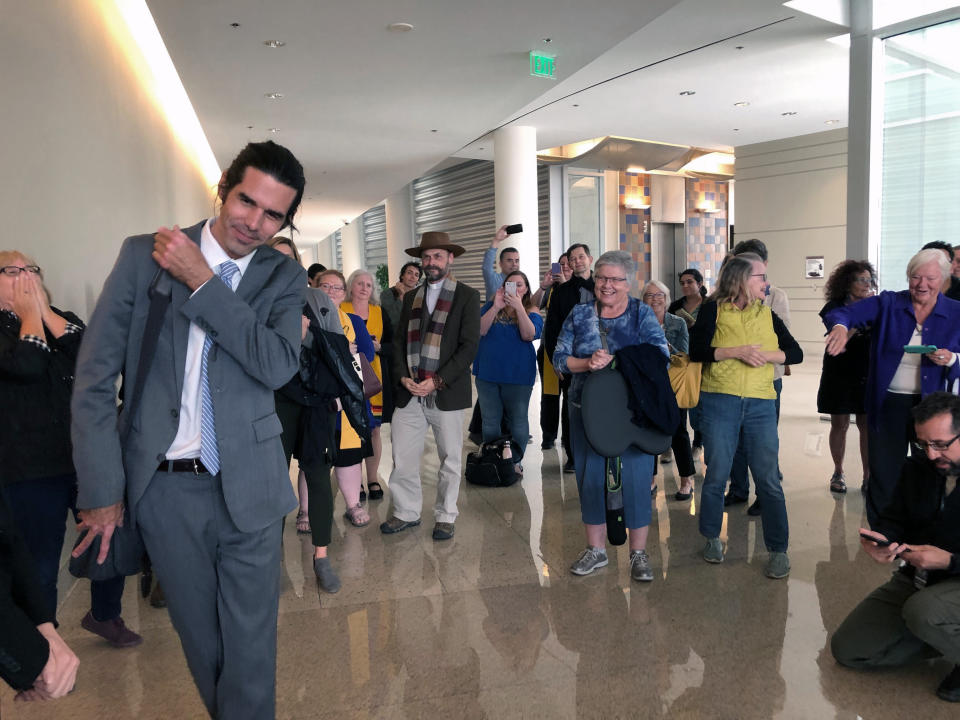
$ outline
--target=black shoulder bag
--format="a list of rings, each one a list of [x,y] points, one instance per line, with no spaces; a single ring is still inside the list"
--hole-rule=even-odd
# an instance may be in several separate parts
[[[145,551],[140,532],[132,525],[129,509],[124,505],[123,525],[115,528],[106,560],[101,564],[97,564],[101,541],[98,536],[78,558],[70,557],[69,570],[74,577],[100,581],[133,575],[140,572]],[[162,269],[158,269],[148,290],[150,304],[139,357],[135,384],[129,400],[125,400],[129,420],[124,433],[124,440],[132,425],[133,414],[139,405],[143,393],[145,381],[154,357],[158,338],[166,310],[171,301],[171,290],[169,277]],[[82,541],[88,531],[84,531],[77,539],[74,548]]]

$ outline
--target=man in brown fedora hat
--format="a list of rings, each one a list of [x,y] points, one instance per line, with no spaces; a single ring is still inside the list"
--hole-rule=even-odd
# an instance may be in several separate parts
[[[478,347],[480,332],[480,304],[478,291],[455,280],[451,273],[454,258],[464,253],[464,248],[451,243],[448,233],[427,231],[421,237],[420,246],[405,250],[407,254],[421,259],[425,283],[405,295],[395,338],[394,376],[400,380],[395,389],[396,408],[392,417],[391,434],[394,467],[389,482],[393,508],[392,516],[379,527],[384,534],[391,534],[419,524],[423,503],[420,469],[424,440],[428,426],[433,430],[439,457],[439,466],[433,540],[447,540],[453,537],[461,473],[463,430],[462,410],[470,407],[472,398],[470,368]]]

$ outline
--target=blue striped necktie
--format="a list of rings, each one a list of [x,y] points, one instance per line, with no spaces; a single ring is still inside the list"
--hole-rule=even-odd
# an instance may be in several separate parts
[[[201,405],[201,448],[200,459],[211,475],[216,475],[220,469],[219,449],[217,443],[214,409],[210,390],[208,372],[208,360],[209,352],[214,340],[208,332],[205,336],[202,352],[200,383]],[[233,276],[239,272],[239,268],[233,261],[227,260],[218,266],[219,275],[224,284],[233,291]]]

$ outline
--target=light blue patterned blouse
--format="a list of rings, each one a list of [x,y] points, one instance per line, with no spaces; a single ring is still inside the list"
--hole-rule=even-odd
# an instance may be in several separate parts
[[[667,342],[669,343],[671,353],[689,353],[689,333],[686,322],[681,318],[675,315],[669,313],[665,313],[663,327]]]
[[[664,354],[665,364],[669,356],[666,338],[652,310],[638,299],[630,297],[626,311],[616,318],[603,318],[602,322],[606,328],[608,349],[611,354],[624,347],[648,343],[660,346]],[[595,302],[576,305],[564,321],[553,357],[555,369],[560,373],[571,374],[567,366],[568,357],[589,358],[595,350],[602,348]],[[570,401],[579,402],[586,373],[573,373],[570,394]]]

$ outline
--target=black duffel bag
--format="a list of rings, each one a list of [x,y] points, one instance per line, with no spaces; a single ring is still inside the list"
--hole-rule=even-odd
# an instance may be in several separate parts
[[[468,482],[475,485],[490,487],[505,487],[514,484],[518,479],[512,458],[504,456],[504,450],[511,447],[509,437],[502,437],[481,445],[479,451],[469,453],[466,460],[465,477]]]

